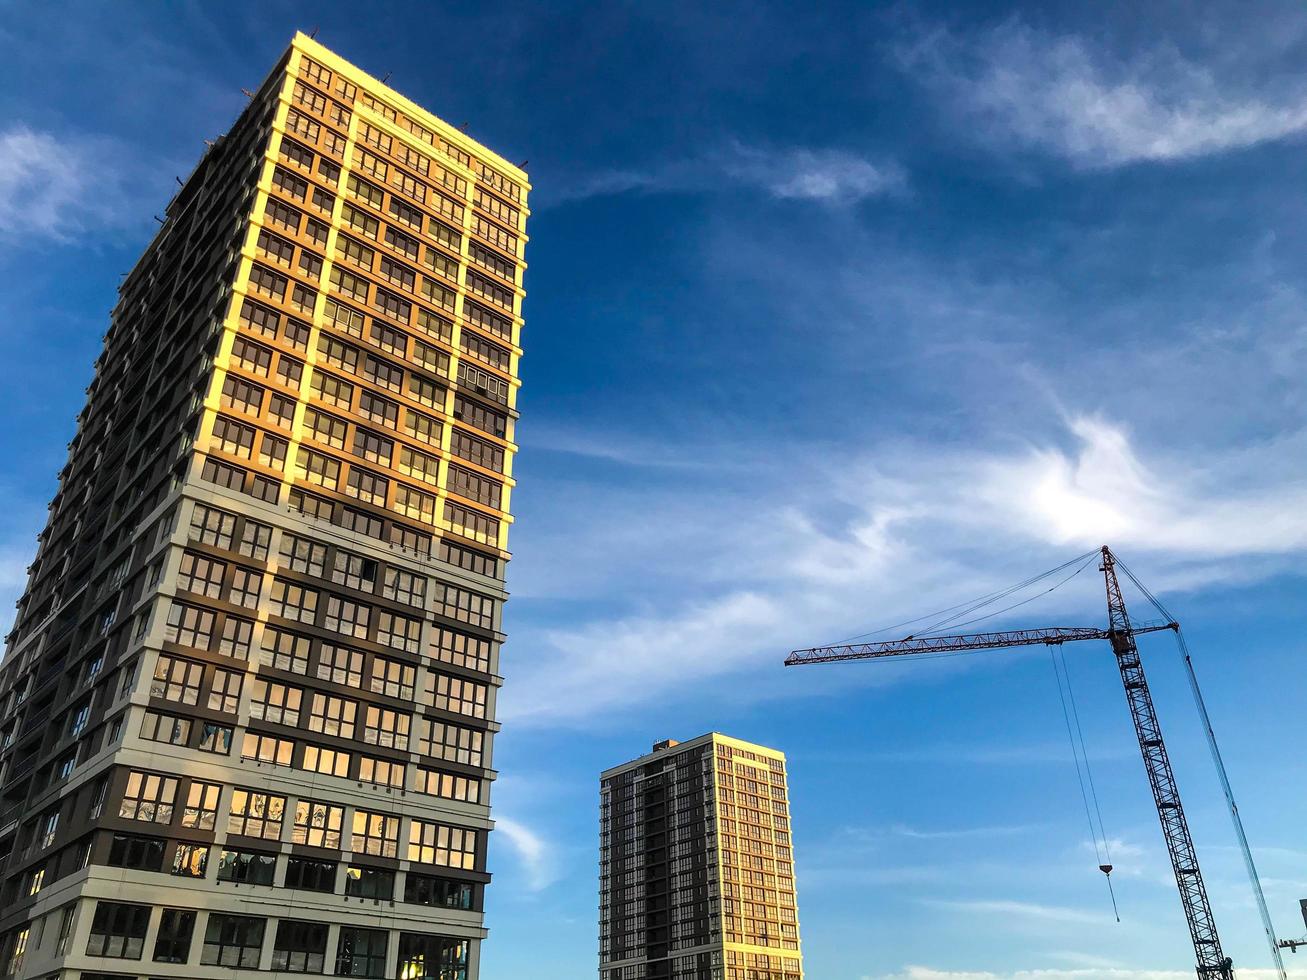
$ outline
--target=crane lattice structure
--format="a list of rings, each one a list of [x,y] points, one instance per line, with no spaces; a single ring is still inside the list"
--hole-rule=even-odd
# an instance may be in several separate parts
[[[1179,624],[1173,620],[1160,623],[1131,624],[1116,572],[1117,560],[1107,546],[1101,547],[1101,567],[1105,580],[1108,611],[1108,628],[1056,627],[959,635],[909,636],[901,640],[825,646],[793,651],[786,661],[786,666],[853,661],[919,654],[932,654],[1044,644],[1054,646],[1074,641],[1108,639],[1117,662],[1195,952],[1199,980],[1233,980],[1232,961],[1224,954],[1174,775],[1135,639],[1140,634],[1169,630],[1179,633]],[[1283,969],[1262,901],[1263,915],[1281,976]],[[1232,811],[1241,839],[1243,832],[1231,799]],[[1250,871],[1256,881],[1250,853],[1246,853]]]

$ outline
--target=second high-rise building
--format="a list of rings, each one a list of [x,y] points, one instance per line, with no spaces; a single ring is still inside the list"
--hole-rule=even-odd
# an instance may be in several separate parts
[[[712,732],[681,744],[672,740],[656,743],[652,753],[604,772],[601,777],[600,936],[600,980],[803,980],[785,757],[775,750]]]
[[[253,976],[257,970],[413,980],[474,980],[478,976],[489,808],[516,394],[527,177],[516,167],[300,34],[230,132],[213,145],[169,206],[163,227],[123,286],[0,669],[0,977],[71,980]]]

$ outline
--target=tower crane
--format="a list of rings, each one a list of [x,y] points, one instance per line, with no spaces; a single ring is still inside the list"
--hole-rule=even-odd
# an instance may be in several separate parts
[[[1166,622],[1131,624],[1116,572],[1117,560],[1107,546],[1102,546],[1100,570],[1104,575],[1108,613],[1108,628],[1054,627],[959,635],[909,636],[899,640],[823,646],[793,651],[785,661],[787,666],[866,660],[891,657],[1013,647],[1043,644],[1053,646],[1081,640],[1108,640],[1115,655],[1196,956],[1198,980],[1233,980],[1232,961],[1223,951],[1191,835],[1135,639],[1140,634],[1169,630],[1179,633],[1179,624],[1170,618]],[[1236,809],[1213,741],[1213,750],[1253,881],[1280,976],[1285,974]]]

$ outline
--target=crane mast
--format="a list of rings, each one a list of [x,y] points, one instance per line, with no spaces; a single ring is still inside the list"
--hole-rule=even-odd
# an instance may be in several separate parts
[[[794,651],[786,660],[787,665],[839,662],[897,656],[1000,648],[1040,644],[1055,645],[1082,640],[1108,639],[1116,658],[1196,956],[1198,980],[1233,980],[1232,962],[1223,952],[1197,857],[1135,639],[1136,635],[1165,629],[1178,630],[1176,622],[1132,626],[1116,574],[1114,557],[1106,545],[1100,551],[1108,605],[1108,628],[1057,627],[951,636],[910,636],[900,640],[848,645],[842,644]]]

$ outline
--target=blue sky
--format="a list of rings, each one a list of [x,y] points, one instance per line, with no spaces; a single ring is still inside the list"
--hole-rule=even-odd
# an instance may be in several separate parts
[[[1122,923],[1114,923],[1086,826],[1048,657],[1042,650],[921,663],[782,669],[785,651],[941,609],[1110,542],[1184,622],[1281,934],[1303,933],[1296,901],[1306,895],[1302,604],[1307,515],[1307,195],[1307,13],[1296,3],[918,4],[298,4],[0,4],[0,272],[0,383],[8,394],[0,479],[0,589],[17,595],[119,281],[147,240],[175,182],[233,117],[299,27],[515,160],[528,159],[534,184],[508,623],[485,980],[593,976],[596,951],[597,773],[662,739],[717,729],[783,748],[790,758],[802,926],[809,975],[820,980],[1191,977],[1192,957],[1110,653],[1098,644],[1066,648],[1115,862]],[[1143,647],[1225,943],[1240,967],[1269,967],[1234,841],[1174,648],[1164,636]],[[1091,572],[992,625],[1102,622],[1101,589]]]

